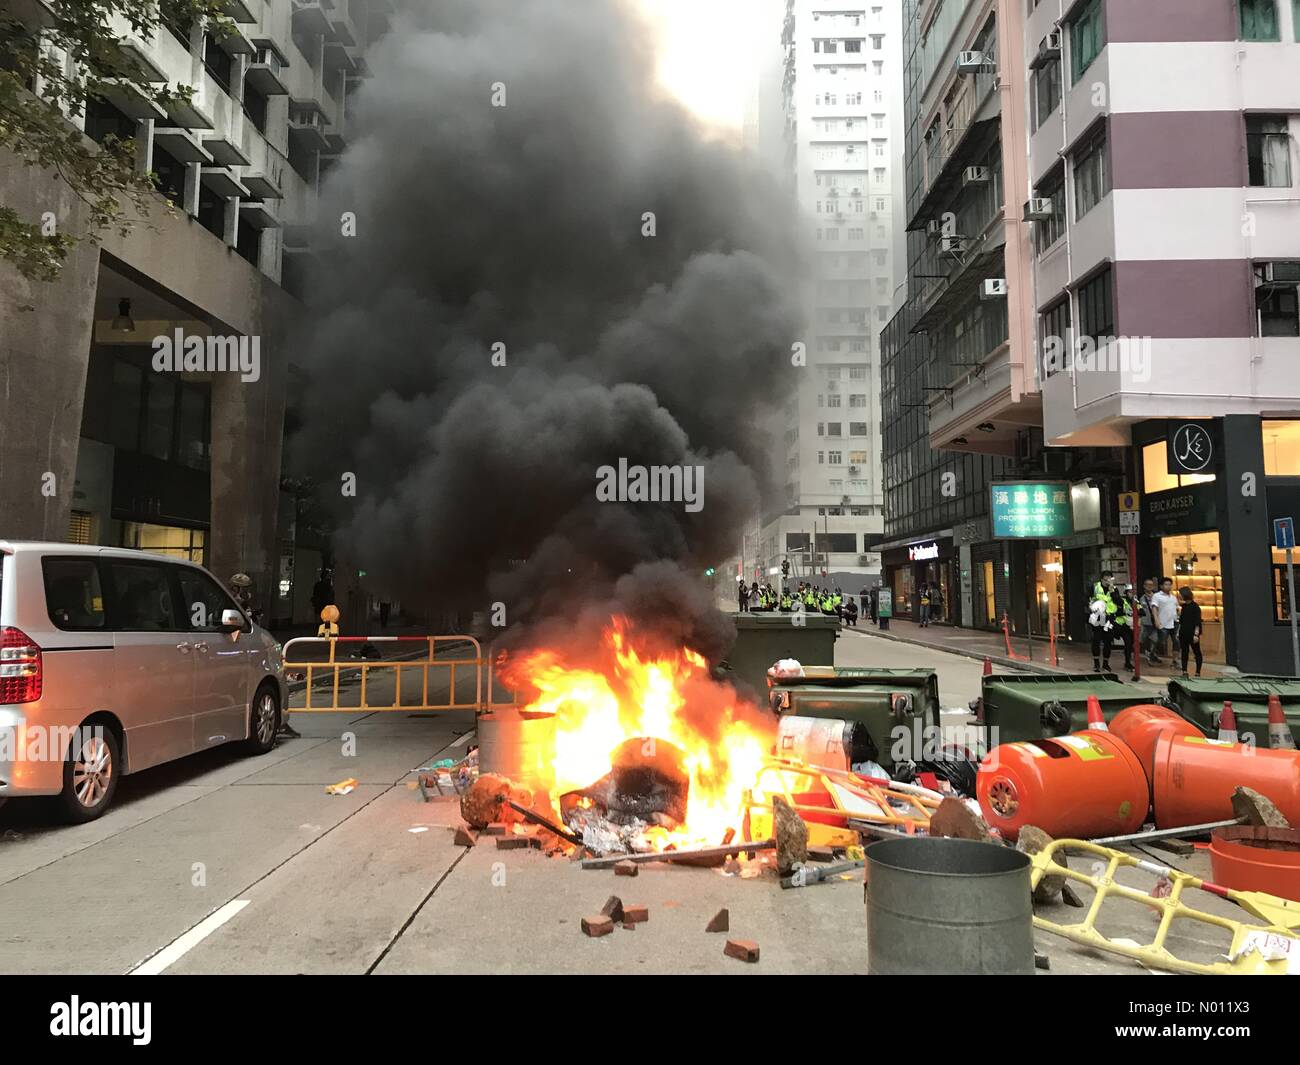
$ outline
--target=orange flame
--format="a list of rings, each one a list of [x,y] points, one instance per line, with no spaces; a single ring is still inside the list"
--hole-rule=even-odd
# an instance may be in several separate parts
[[[518,690],[537,693],[523,710],[554,714],[556,727],[554,767],[557,795],[590,786],[612,770],[611,755],[619,745],[632,738],[664,740],[684,752],[684,769],[689,774],[690,788],[686,821],[677,831],[652,833],[661,845],[719,845],[728,827],[740,834],[745,791],[753,787],[763,761],[774,741],[775,725],[767,729],[757,708],[738,700],[733,688],[712,679],[705,658],[687,648],[653,651],[634,646],[628,620],[614,616],[603,633],[600,669],[572,667],[554,650],[537,650],[506,661],[502,667],[509,683]]]

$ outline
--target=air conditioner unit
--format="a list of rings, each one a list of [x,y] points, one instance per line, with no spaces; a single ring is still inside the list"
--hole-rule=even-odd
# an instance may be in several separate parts
[[[878,220],[878,212],[873,211],[869,213],[870,219],[874,220]]]
[[[858,473],[861,468],[857,465],[850,465],[848,468],[849,473]]]
[[[851,189],[851,195],[855,197],[859,197],[862,195],[862,191],[860,187],[855,187]]]
[[[1060,57],[1062,50],[1062,32],[1058,29],[1051,31],[1041,40],[1036,59],[1036,63],[1041,64],[1051,59]]]
[[[1263,284],[1281,284],[1300,283],[1300,262],[1271,262],[1262,264],[1257,268],[1257,272]]]
[[[980,300],[992,300],[1006,297],[1008,293],[1008,285],[1005,278],[990,278],[983,281],[980,293]]]
[[[984,53],[979,51],[963,51],[958,54],[956,68],[958,74],[976,74],[988,72],[992,69]]]
[[[1055,214],[1051,200],[1047,198],[1032,198],[1026,202],[1024,209],[1023,220],[1027,222],[1041,222],[1051,220]]]
[[[963,185],[986,184],[990,181],[990,172],[988,167],[968,167],[964,169],[962,177]]]
[[[962,252],[965,238],[958,236],[945,236],[940,238],[940,251],[945,252],[955,253]]]
[[[828,390],[833,391],[837,391],[839,386],[839,382],[835,380],[827,380],[827,386]]]

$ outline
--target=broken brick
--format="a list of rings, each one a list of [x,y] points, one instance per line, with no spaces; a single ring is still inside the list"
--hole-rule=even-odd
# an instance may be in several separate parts
[[[810,846],[808,849],[808,857],[811,862],[830,863],[835,860],[835,852],[833,847],[827,846]]]
[[[496,838],[496,846],[498,850],[504,850],[527,849],[530,845],[529,837],[509,835]]]
[[[637,863],[628,860],[624,860],[616,863],[613,868],[616,875],[636,877],[639,872],[639,867]]]
[[[601,913],[616,922],[623,921],[625,914],[624,906],[620,898],[616,896],[610,896],[602,908]]]
[[[453,843],[457,846],[472,847],[476,845],[478,834],[471,829],[461,826],[456,831]]]
[[[506,824],[502,822],[494,822],[487,825],[483,831],[488,835],[495,836],[505,836],[510,834],[510,827]]]
[[[625,919],[622,924],[622,927],[626,930],[635,930],[637,926],[637,922]]]
[[[705,930],[710,933],[717,932],[725,932],[729,930],[729,910],[725,908],[719,911],[708,923]]]
[[[649,918],[648,906],[643,905],[632,905],[623,907],[623,917],[625,921],[635,924],[647,922]]]
[[[581,929],[585,935],[594,938],[612,933],[615,924],[608,916],[599,915],[591,917],[585,917],[581,919]]]
[[[724,955],[736,958],[745,962],[756,963],[759,959],[760,948],[756,942],[747,940],[733,940],[729,939],[724,948]]]

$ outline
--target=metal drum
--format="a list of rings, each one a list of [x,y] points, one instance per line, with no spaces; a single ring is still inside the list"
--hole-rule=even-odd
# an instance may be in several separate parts
[[[499,774],[538,791],[551,792],[555,785],[554,765],[555,751],[555,717],[549,714],[529,713],[506,709],[479,715],[477,723],[480,772]]]
[[[868,968],[872,975],[1030,975],[1035,972],[1030,879],[1031,860],[1026,855],[1007,847],[969,840],[935,837],[883,840],[866,849]]]

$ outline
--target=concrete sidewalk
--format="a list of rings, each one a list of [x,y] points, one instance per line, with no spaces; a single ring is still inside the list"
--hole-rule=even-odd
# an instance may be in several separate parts
[[[1006,638],[1000,633],[941,625],[931,625],[923,629],[918,623],[891,618],[889,631],[882,631],[868,620],[860,620],[857,629],[888,639],[915,644],[982,660],[988,657],[997,670],[1008,669],[1044,673],[1093,673],[1093,660],[1088,646],[1070,641],[1056,643],[1056,662],[1051,661],[1051,649],[1046,641],[1013,636],[1011,640],[1012,656],[1008,656]],[[1181,669],[1166,656],[1163,665],[1151,665],[1144,660],[1141,664],[1141,680],[1162,686],[1172,677],[1180,677]],[[1123,652],[1117,643],[1110,657],[1111,670],[1127,681],[1132,675],[1123,670]],[[1228,666],[1206,662],[1203,671],[1203,676],[1212,677],[1234,673]]]

